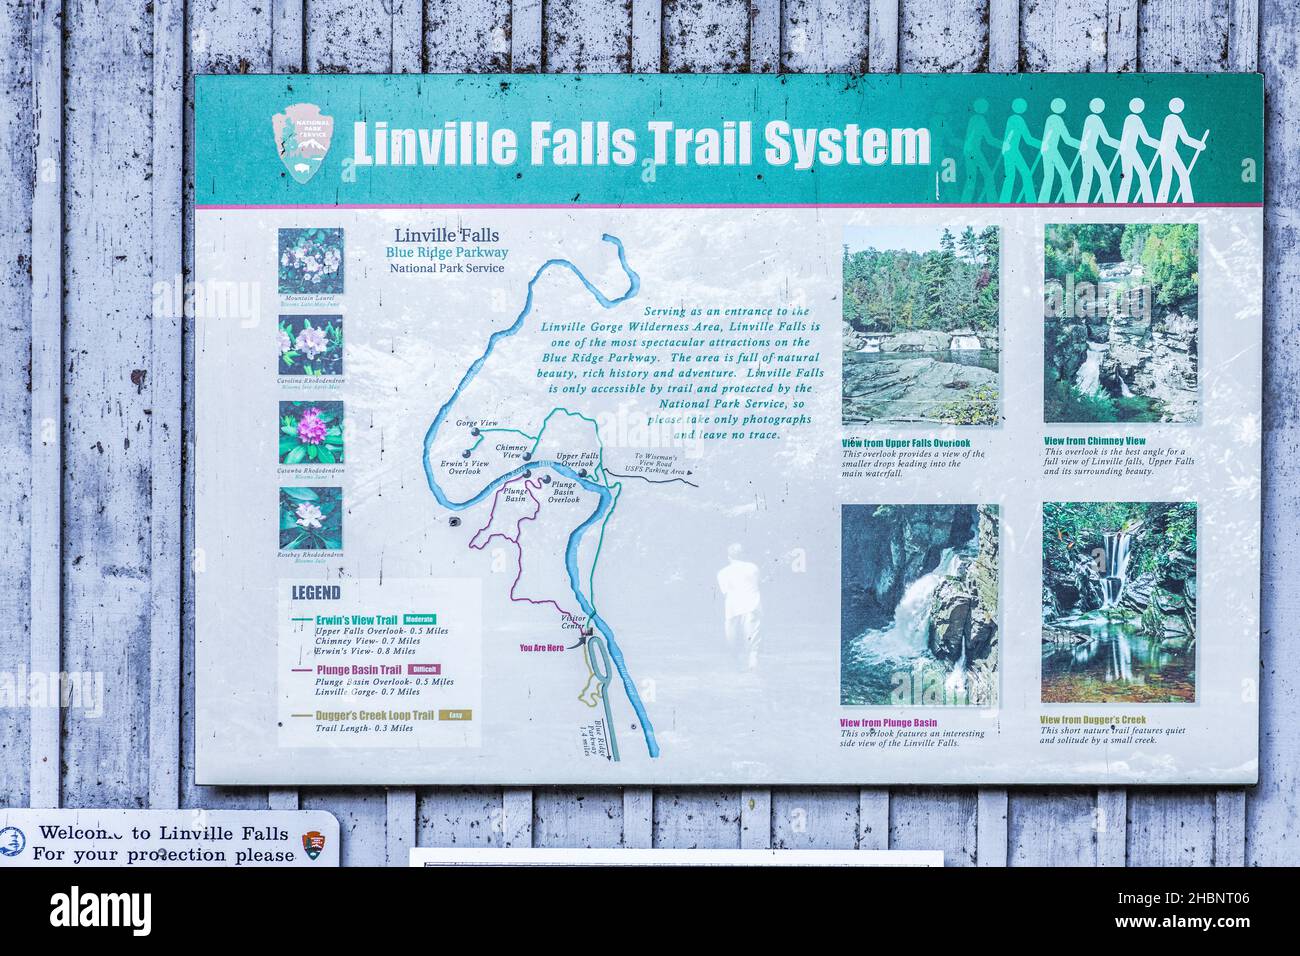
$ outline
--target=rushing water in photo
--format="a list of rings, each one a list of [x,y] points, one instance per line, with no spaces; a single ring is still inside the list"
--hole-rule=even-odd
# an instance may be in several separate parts
[[[940,363],[948,363],[971,367],[980,367],[995,372],[999,369],[999,351],[987,349],[953,349],[941,351],[907,352],[859,351],[845,353],[844,360],[846,364],[861,365],[872,363],[896,363],[902,361],[921,359],[930,359]]]

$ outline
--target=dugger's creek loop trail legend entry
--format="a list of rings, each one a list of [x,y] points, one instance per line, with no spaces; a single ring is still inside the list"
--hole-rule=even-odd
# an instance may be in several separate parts
[[[1258,75],[959,75],[202,76],[196,79],[196,392],[197,782],[204,784],[1248,784],[1258,779],[1263,93]]]

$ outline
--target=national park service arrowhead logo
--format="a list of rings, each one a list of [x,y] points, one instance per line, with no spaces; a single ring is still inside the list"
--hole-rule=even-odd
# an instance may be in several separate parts
[[[303,834],[302,838],[304,850],[308,856],[313,861],[317,859],[325,847],[326,839],[324,835],[318,831],[310,831]]]
[[[274,135],[279,157],[289,173],[298,183],[304,184],[310,180],[322,163],[329,149],[334,125],[334,118],[322,114],[319,107],[313,104],[301,103],[286,107],[283,113],[275,114],[272,119]]]

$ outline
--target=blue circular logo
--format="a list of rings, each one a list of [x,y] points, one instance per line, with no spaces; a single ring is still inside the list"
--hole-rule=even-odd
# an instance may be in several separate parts
[[[13,826],[0,827],[0,855],[8,857],[14,857],[18,855],[25,849],[26,842],[24,832]]]

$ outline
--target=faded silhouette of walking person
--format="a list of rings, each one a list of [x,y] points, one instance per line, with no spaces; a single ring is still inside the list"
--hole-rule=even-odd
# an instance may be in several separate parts
[[[1066,107],[1065,101],[1058,97],[1051,101],[1051,113],[1045,123],[1041,142],[1040,153],[1044,171],[1043,178],[1038,197],[1040,203],[1053,202],[1057,176],[1061,177],[1061,188],[1064,201],[1075,202],[1075,192],[1073,182],[1073,164],[1067,164],[1061,153],[1062,145],[1079,151],[1080,141],[1070,136],[1068,129],[1061,115]]]
[[[962,198],[962,203],[969,203],[974,199],[978,180],[983,183],[979,193],[983,202],[997,202],[997,193],[994,180],[995,174],[994,166],[985,151],[986,144],[996,150],[1000,149],[1002,143],[994,137],[987,120],[988,101],[980,97],[972,105],[973,113],[968,123],[963,146],[963,159],[965,182]]]
[[[1105,102],[1099,98],[1093,98],[1090,103],[1090,114],[1085,121],[1080,141],[1079,151],[1083,169],[1077,200],[1083,203],[1091,202],[1094,176],[1097,180],[1097,195],[1104,203],[1114,203],[1115,196],[1111,180],[1112,160],[1109,164],[1101,158],[1100,146],[1104,144],[1116,151],[1115,156],[1119,155],[1121,142],[1110,135],[1100,114],[1105,110]]]
[[[743,547],[737,543],[728,547],[728,564],[717,573],[718,587],[724,598],[725,638],[729,648],[742,656],[747,670],[757,669],[758,649],[761,639],[762,606],[759,586],[760,572],[757,565],[743,559]]]
[[[1023,98],[1016,98],[1012,103],[1013,114],[1006,122],[1001,144],[1003,171],[1003,182],[999,202],[1010,203],[1014,194],[1018,202],[1033,202],[1035,198],[1033,186],[1033,173],[1021,150],[1021,142],[1026,143],[1035,151],[1041,148],[1041,142],[1031,134],[1023,116],[1028,104]],[[1017,180],[1020,184],[1019,194],[1015,193]]]
[[[1190,146],[1195,150],[1192,161],[1193,166],[1204,147],[1209,130],[1202,139],[1195,139],[1189,135],[1180,115],[1185,107],[1182,98],[1174,97],[1169,104],[1169,113],[1164,122],[1158,146],[1158,155],[1161,166],[1161,177],[1156,199],[1160,203],[1168,202],[1173,181],[1177,177],[1179,187],[1172,201],[1193,202],[1194,198],[1190,178],[1191,167],[1183,161],[1179,148],[1180,144]]]
[[[1138,202],[1153,202],[1153,195],[1148,167],[1140,152],[1139,146],[1143,143],[1159,151],[1160,143],[1149,135],[1140,115],[1146,106],[1141,98],[1134,98],[1129,103],[1130,114],[1125,120],[1121,134],[1119,150],[1119,158],[1121,165],[1121,184],[1117,199],[1120,204],[1128,202],[1136,178],[1138,182]]]

